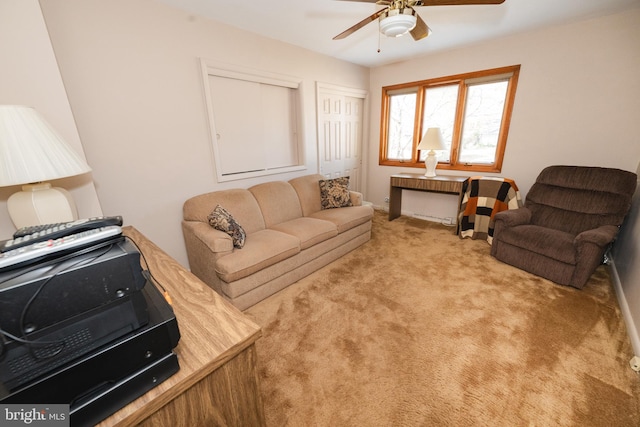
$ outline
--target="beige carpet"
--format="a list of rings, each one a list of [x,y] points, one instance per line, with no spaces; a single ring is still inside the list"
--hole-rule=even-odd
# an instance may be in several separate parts
[[[563,287],[499,262],[489,255],[489,245],[483,240],[458,239],[449,227],[404,217],[388,223],[384,212],[376,212],[371,241],[335,262],[246,311],[263,329],[263,336],[257,343],[259,372],[268,426],[640,426],[640,379],[627,364],[633,354],[606,266],[600,267],[583,290]]]

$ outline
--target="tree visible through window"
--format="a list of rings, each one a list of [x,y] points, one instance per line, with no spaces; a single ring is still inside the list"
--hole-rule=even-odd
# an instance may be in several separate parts
[[[491,172],[499,172],[502,164],[520,65],[392,86],[383,88],[380,161],[381,165],[424,167],[425,154],[416,149],[422,136],[429,127],[440,127],[447,149],[439,154],[439,168]]]
[[[394,141],[393,147],[391,147],[388,153],[390,158],[395,159],[404,159],[411,156],[413,145],[413,120],[415,116],[416,102],[416,93],[400,94],[391,98],[391,104],[389,122],[389,131],[390,139]]]

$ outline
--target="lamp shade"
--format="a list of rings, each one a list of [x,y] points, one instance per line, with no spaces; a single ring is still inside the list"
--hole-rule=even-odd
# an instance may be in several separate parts
[[[415,15],[415,11],[412,9],[406,9],[389,9],[385,14],[381,16],[379,23],[380,32],[388,37],[398,37],[413,29],[416,25],[417,19]],[[411,13],[405,14],[404,12],[406,10]]]
[[[44,181],[68,177],[90,172],[91,168],[86,163],[46,122],[36,111],[28,107],[20,106],[0,105],[0,187],[18,185],[22,185],[22,190],[11,195],[7,201],[7,207],[10,217],[17,228],[41,224],[53,224],[77,219],[77,212],[75,204],[69,192],[62,188],[52,187],[50,183]]]
[[[428,129],[423,136],[417,148],[420,150],[445,150],[446,148],[442,134],[440,128],[428,128]]]
[[[83,174],[92,170],[77,152],[58,135],[34,109],[24,106],[0,105],[0,186],[9,186],[40,182]]]

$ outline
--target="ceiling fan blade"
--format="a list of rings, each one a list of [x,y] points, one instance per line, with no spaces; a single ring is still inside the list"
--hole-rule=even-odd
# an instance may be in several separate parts
[[[501,4],[506,0],[422,0],[420,2],[422,6],[434,6],[457,5],[477,5],[490,4],[488,5],[497,4]]]
[[[380,17],[384,13],[386,12],[388,8],[384,8],[379,11],[373,14],[341,33],[334,37],[333,40],[337,40],[345,38],[366,25]]]
[[[421,40],[422,39],[428,37],[431,32],[430,28],[428,26],[422,18],[415,12],[416,19],[417,17],[416,26],[409,32],[415,41]]]

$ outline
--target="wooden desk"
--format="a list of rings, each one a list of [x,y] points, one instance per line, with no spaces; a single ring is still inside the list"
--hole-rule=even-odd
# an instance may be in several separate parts
[[[265,424],[263,407],[255,365],[256,359],[255,341],[261,336],[261,329],[238,310],[132,227],[124,227],[124,234],[136,242],[149,264],[148,269],[170,295],[181,335],[181,339],[174,351],[178,356],[180,370],[171,377],[102,422],[98,426],[151,426],[155,427],[202,426],[261,426]]]
[[[467,177],[463,176],[455,176],[439,175],[435,177],[425,177],[424,174],[397,174],[391,176],[390,181],[389,222],[401,215],[402,190],[405,189],[458,195],[458,205],[459,207],[463,184]],[[457,214],[456,216],[456,224],[457,222]]]

